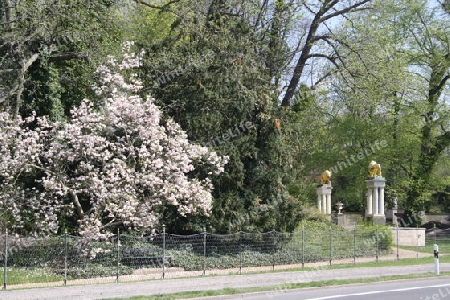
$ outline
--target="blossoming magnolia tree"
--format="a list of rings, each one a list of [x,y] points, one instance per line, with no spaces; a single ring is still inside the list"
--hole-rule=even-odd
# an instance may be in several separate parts
[[[33,116],[25,120],[19,118],[11,119],[7,112],[0,112],[0,220],[2,223],[2,233],[6,227],[23,225],[29,222],[34,222],[38,219],[45,218],[45,213],[41,215],[44,211],[44,207],[33,209],[38,203],[40,193],[38,192],[33,184],[29,185],[30,180],[32,181],[36,171],[35,166],[39,164],[39,154],[43,149],[43,145],[40,138],[41,135],[39,130],[29,130],[26,125],[35,120]],[[22,209],[27,209],[27,213]]]
[[[172,119],[162,119],[160,111],[151,98],[143,99],[135,93],[142,87],[134,74],[126,79],[123,74],[140,65],[140,55],[130,54],[131,43],[127,43],[122,63],[111,57],[107,63],[98,68],[99,84],[95,87],[96,93],[104,99],[100,108],[95,108],[93,102],[85,99],[81,105],[73,110],[71,120],[64,124],[51,123],[44,118],[11,122],[2,114],[0,122],[10,122],[10,128],[2,126],[1,135],[6,137],[1,142],[2,165],[0,169],[6,193],[1,195],[1,205],[9,211],[14,223],[23,225],[27,222],[36,222],[42,231],[54,231],[58,229],[60,219],[64,214],[77,220],[77,229],[79,234],[86,237],[97,237],[107,234],[117,226],[146,232],[158,225],[162,206],[175,206],[181,216],[197,213],[208,214],[212,206],[211,185],[209,177],[221,173],[228,157],[221,157],[204,147],[189,143],[186,133]],[[27,186],[25,181],[18,185],[18,178],[24,179],[24,174],[37,179]],[[38,124],[34,130],[25,130],[22,123],[32,121]],[[206,175],[199,178],[192,175],[196,167],[201,167]]]

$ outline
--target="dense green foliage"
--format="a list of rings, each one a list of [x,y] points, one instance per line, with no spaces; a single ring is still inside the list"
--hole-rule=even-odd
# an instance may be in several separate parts
[[[142,96],[151,94],[165,115],[171,117],[186,131],[191,142],[204,145],[230,158],[223,174],[213,180],[213,207],[210,216],[181,217],[169,206],[163,220],[169,233],[185,233],[206,231],[218,233],[243,231],[254,232],[280,231],[293,232],[302,220],[323,218],[311,208],[316,206],[315,187],[322,171],[332,170],[333,202],[343,201],[345,211],[362,212],[365,208],[365,181],[370,160],[379,162],[387,182],[386,195],[387,209],[396,203],[410,211],[445,212],[450,210],[450,107],[450,60],[449,1],[440,1],[434,8],[428,0],[299,1],[281,0],[271,1],[216,0],[203,2],[190,0],[168,1],[88,1],[88,7],[64,1],[57,1],[62,7],[53,7],[53,1],[26,1],[0,0],[0,109],[26,117],[35,112],[55,120],[65,120],[72,109],[85,98],[97,99],[91,88],[95,80],[94,69],[110,55],[115,55],[124,40],[135,40],[137,47],[145,50],[145,58],[139,74],[143,83]],[[27,178],[23,185],[32,186],[33,178]],[[193,176],[204,177],[200,168]]]
[[[295,154],[293,142],[299,140],[299,133],[294,130],[289,138],[284,131],[290,126],[288,117],[284,120],[273,91],[275,87],[270,81],[270,73],[266,67],[265,40],[262,33],[257,33],[247,17],[231,14],[224,1],[214,1],[204,16],[189,16],[189,8],[176,7],[186,13],[174,20],[169,33],[164,38],[139,40],[144,49],[152,49],[148,53],[148,60],[143,70],[146,83],[162,108],[187,130],[190,140],[213,148],[221,154],[231,156],[225,174],[213,182],[215,189],[215,200],[212,216],[209,220],[196,224],[191,220],[171,220],[167,221],[168,231],[199,231],[204,226],[211,230],[219,232],[234,232],[239,230],[264,231],[275,229],[293,230],[300,212],[300,200],[287,193],[285,185],[295,178],[294,170],[300,168]],[[275,119],[282,119],[283,130],[279,130],[274,126]],[[167,19],[162,11],[160,19]]]

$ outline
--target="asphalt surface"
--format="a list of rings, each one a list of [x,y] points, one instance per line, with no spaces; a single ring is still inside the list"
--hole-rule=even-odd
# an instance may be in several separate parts
[[[292,283],[297,283],[340,279],[371,278],[382,276],[387,276],[434,273],[434,263],[425,265],[402,266],[367,268],[356,268],[346,269],[302,271],[224,276],[212,276],[189,278],[154,280],[134,282],[71,286],[0,291],[0,299],[14,300],[33,299],[62,299],[66,300],[77,299],[83,300],[88,299],[123,298],[144,295],[167,294],[186,291],[217,290],[227,288],[241,288],[263,286],[281,286],[274,293],[272,297],[283,291],[287,291],[282,285],[286,286]],[[450,263],[440,263],[440,272],[450,272]],[[450,283],[450,276],[441,277],[445,282]],[[264,293],[264,299],[269,299],[271,292]],[[244,296],[234,295],[233,299],[240,298]],[[302,296],[294,299],[304,299]],[[362,299],[357,297],[348,299]],[[450,295],[445,298],[450,300]],[[437,299],[446,299],[442,297]],[[428,292],[433,295],[432,291]]]
[[[306,300],[331,300],[335,299],[342,300],[357,300],[361,299],[368,300],[377,300],[381,299],[386,300],[433,300],[450,299],[450,277],[445,278],[429,278],[409,280],[402,280],[386,282],[379,282],[364,284],[358,284],[316,288],[309,288],[294,290],[278,290],[252,295],[246,295],[241,299],[250,300],[297,300],[301,299]]]

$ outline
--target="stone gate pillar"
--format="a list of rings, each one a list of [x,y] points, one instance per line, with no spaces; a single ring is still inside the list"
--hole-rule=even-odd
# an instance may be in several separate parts
[[[326,183],[328,184],[322,184],[317,187],[318,203],[318,209],[323,213],[329,215],[331,215],[331,192],[332,190],[331,183]]]
[[[384,177],[378,176],[367,180],[366,179],[367,191],[366,218],[371,218],[375,224],[386,224],[384,197],[385,180]]]

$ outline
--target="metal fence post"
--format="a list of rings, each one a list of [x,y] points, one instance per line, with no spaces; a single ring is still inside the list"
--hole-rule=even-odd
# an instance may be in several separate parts
[[[239,233],[239,272],[240,276],[242,273],[242,257],[243,253],[241,252],[243,252],[242,247],[243,249],[242,240],[242,236],[243,232],[239,232],[238,235]]]
[[[375,230],[376,246],[376,262],[378,262],[379,258],[379,247],[378,232],[378,225],[377,225]]]
[[[356,228],[357,228],[355,224],[354,231],[354,236],[353,251],[353,261],[355,265],[356,263]]]
[[[305,239],[304,232],[305,234],[304,228],[304,224],[302,227],[302,268],[304,267],[305,263]]]
[[[206,233],[207,235],[206,230],[204,227],[203,232],[203,274],[201,275],[205,275],[206,265]]]
[[[396,255],[398,261],[399,259],[399,228],[397,223],[396,230],[396,249],[397,253]]]
[[[4,272],[3,289],[6,290],[7,288],[7,269],[8,251],[8,229],[6,229],[5,234],[5,240],[4,257]]]
[[[66,286],[67,282],[67,257],[68,253],[67,238],[67,229],[65,229],[64,238],[64,286]]]
[[[436,229],[437,231],[436,223],[434,223],[433,230],[434,240],[434,244],[437,244],[437,238]]]
[[[117,247],[116,245],[117,251],[116,255],[117,257],[116,274],[116,282],[119,282],[120,264],[120,230],[118,227],[117,232]]]
[[[274,271],[275,265],[275,260],[276,244],[276,236],[277,232],[275,231],[273,231],[272,248],[273,246],[272,253],[272,271]]]
[[[332,261],[332,228],[330,225],[330,232],[329,236],[330,240],[330,254],[329,261],[331,267]]]
[[[421,235],[420,235],[418,230],[419,226],[417,224],[416,228],[417,232],[417,236],[416,251],[416,259],[420,258],[419,257],[419,240]]]
[[[165,239],[166,233],[166,228],[164,223],[163,226],[163,253],[162,272],[163,270],[162,277],[164,280],[165,276],[165,250],[166,246],[165,243],[166,243]]]

